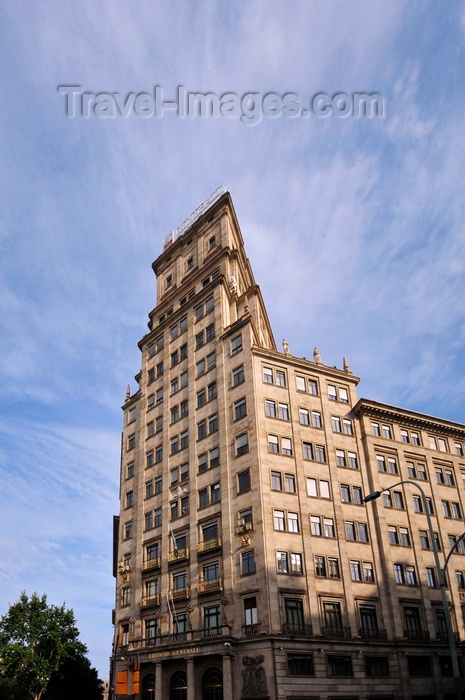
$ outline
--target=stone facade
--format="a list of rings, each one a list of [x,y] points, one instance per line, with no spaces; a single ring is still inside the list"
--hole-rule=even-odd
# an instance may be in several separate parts
[[[177,237],[173,235],[153,265],[157,280],[157,305],[149,314],[149,331],[139,344],[142,359],[137,391],[126,395],[122,441],[120,514],[115,519],[114,574],[116,578],[115,635],[112,662],[116,695],[158,700],[321,699],[449,698],[453,687],[442,605],[424,507],[417,484],[424,487],[442,557],[464,531],[465,426],[356,397],[357,379],[344,358],[342,370],[324,365],[316,347],[310,359],[294,357],[286,340],[278,351],[259,288],[254,280],[230,196],[224,192]],[[450,559],[447,592],[457,641],[464,640],[465,548],[461,542]],[[365,504],[362,497],[408,479],[372,503]]]

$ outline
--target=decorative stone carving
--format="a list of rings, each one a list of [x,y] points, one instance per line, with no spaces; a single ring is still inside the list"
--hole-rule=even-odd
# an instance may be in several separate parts
[[[282,343],[283,351],[285,355],[289,355],[289,343],[287,340],[283,339]]]
[[[245,656],[242,661],[244,666],[246,667],[242,672],[243,683],[242,692],[242,698],[263,698],[268,697],[267,681],[266,678],[265,671],[262,665],[264,658],[263,654],[256,657]]]
[[[320,364],[321,362],[321,358],[320,353],[317,347],[315,347],[313,353],[313,355],[315,363]]]

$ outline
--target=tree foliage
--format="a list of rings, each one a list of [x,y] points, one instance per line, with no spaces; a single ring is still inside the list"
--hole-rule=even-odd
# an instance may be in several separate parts
[[[44,697],[50,681],[57,682],[63,675],[66,664],[79,659],[85,665],[86,646],[80,642],[73,611],[53,605],[48,605],[46,595],[39,597],[35,592],[30,598],[22,591],[18,602],[11,605],[6,615],[0,618],[0,688],[5,689],[5,697],[15,698],[18,690],[22,693],[22,700],[40,700]]]

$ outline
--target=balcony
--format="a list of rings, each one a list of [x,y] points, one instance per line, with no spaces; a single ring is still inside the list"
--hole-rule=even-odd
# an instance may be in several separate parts
[[[198,554],[201,554],[205,552],[211,552],[211,551],[222,547],[222,542],[221,537],[217,537],[212,539],[201,542],[199,542],[197,550]]]
[[[190,555],[189,546],[181,549],[177,549],[172,552],[168,552],[168,563],[174,563],[180,561],[189,559]]]
[[[171,589],[168,592],[168,594],[171,598],[173,600],[185,599],[190,597],[190,586],[186,586],[181,588]]]
[[[153,558],[146,560],[142,562],[142,570],[145,571],[156,569],[160,569],[161,563],[161,558],[159,557],[153,557]]]
[[[260,626],[257,622],[253,624],[246,624],[242,626],[243,631],[245,636],[251,636],[258,635]]]
[[[198,594],[204,594],[212,592],[223,591],[223,579],[220,577],[205,581],[200,581],[198,585]]]
[[[282,628],[283,634],[290,636],[300,636],[313,637],[313,629],[311,624],[287,623],[283,623]]]
[[[411,641],[430,641],[430,636],[428,631],[413,629],[404,630],[404,639]]]
[[[448,642],[448,638],[447,631],[445,630],[441,630],[436,633],[436,640],[441,641]],[[456,644],[460,644],[460,637],[459,633],[455,632],[453,634],[455,641]]]
[[[161,597],[159,593],[148,596],[145,596],[141,597],[140,603],[141,607],[154,606],[159,606],[160,604]]]
[[[193,630],[192,629],[182,632],[164,634],[158,637],[157,638],[157,644],[170,644],[184,642],[190,643],[195,640],[207,639],[211,637],[221,637],[230,636],[231,632],[230,625],[225,624]]]
[[[365,640],[387,640],[387,630],[378,628],[360,628],[358,631],[359,636]]]
[[[322,634],[324,638],[329,639],[351,639],[351,632],[350,627],[344,627],[337,625],[333,625],[329,626],[322,626]]]

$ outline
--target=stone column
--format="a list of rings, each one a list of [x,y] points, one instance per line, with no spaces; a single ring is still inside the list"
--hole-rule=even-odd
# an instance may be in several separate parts
[[[223,655],[222,661],[223,681],[223,688],[224,698],[233,698],[232,677],[231,662],[232,658],[230,653],[228,653]]]
[[[163,700],[162,691],[163,686],[162,683],[163,678],[162,673],[162,664],[163,663],[159,662],[155,664],[155,696],[154,700]]]
[[[195,683],[194,662],[194,658],[188,658],[187,661],[187,700],[195,700]]]

